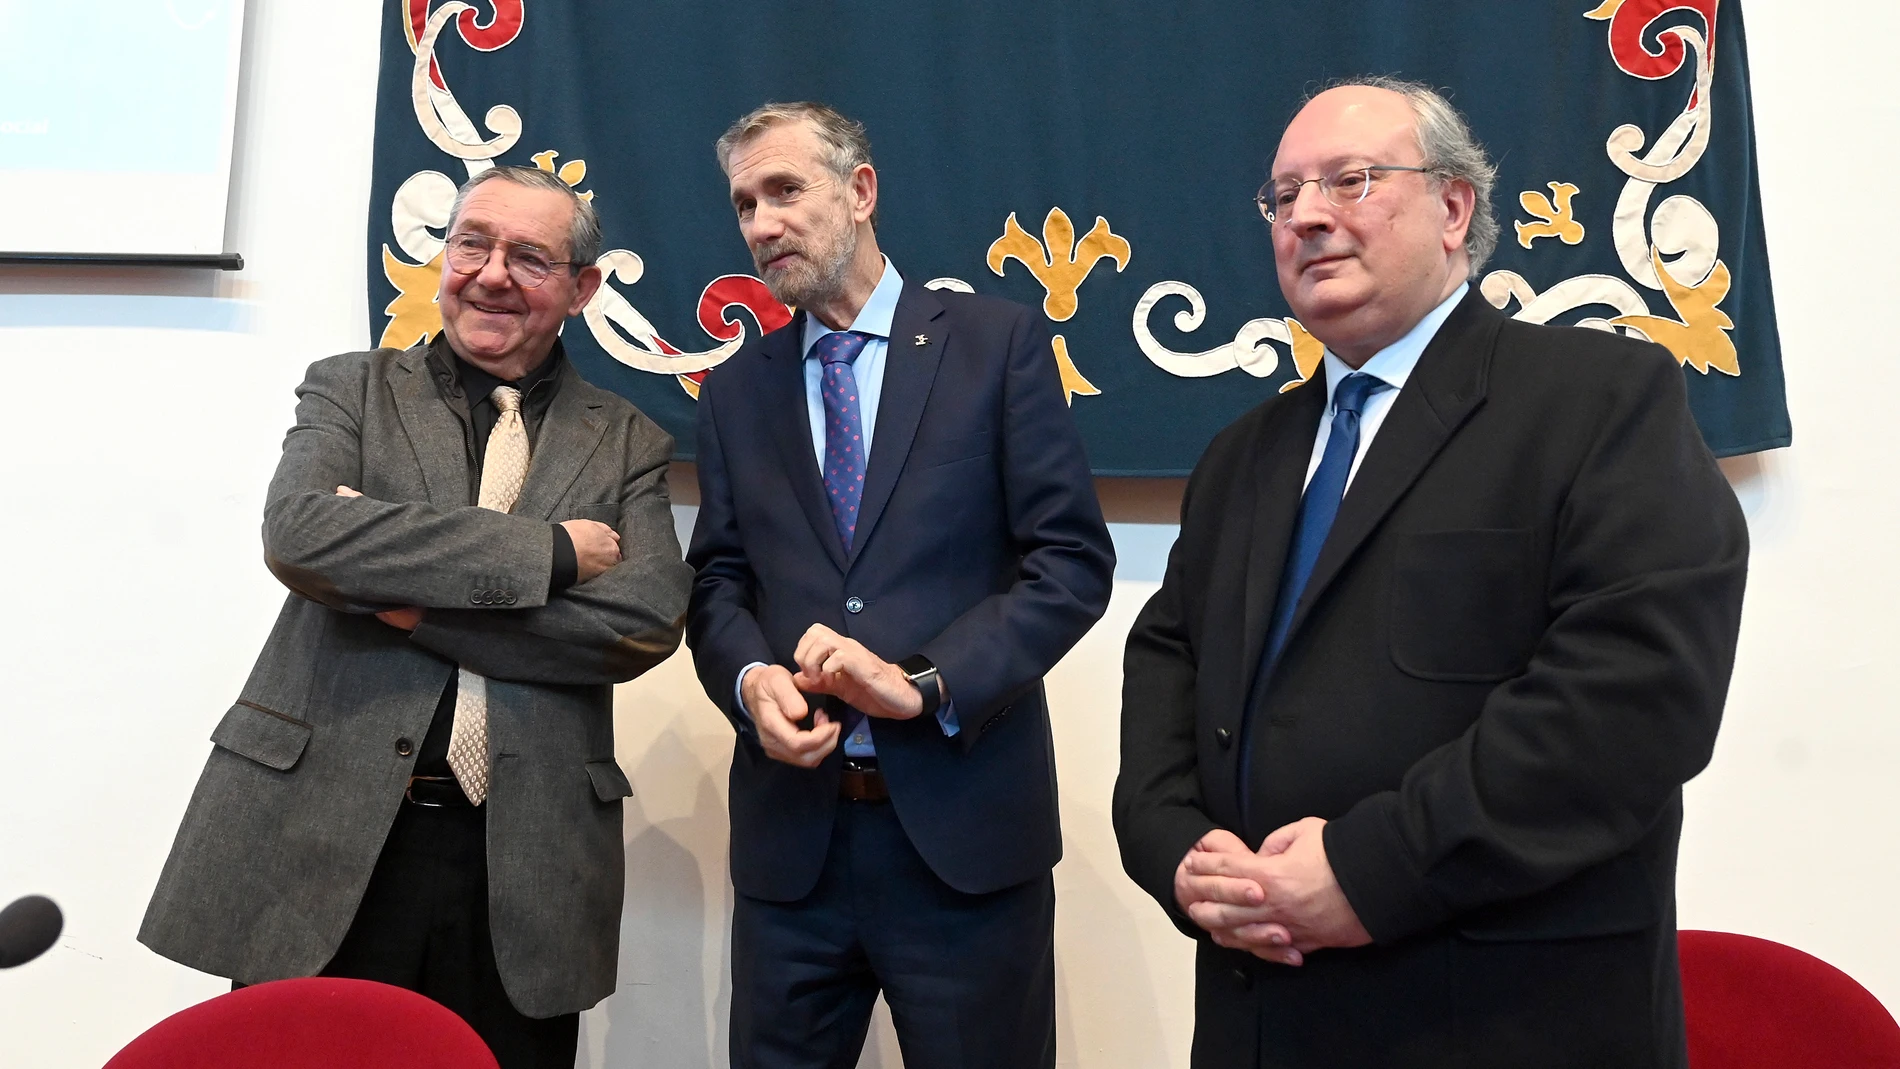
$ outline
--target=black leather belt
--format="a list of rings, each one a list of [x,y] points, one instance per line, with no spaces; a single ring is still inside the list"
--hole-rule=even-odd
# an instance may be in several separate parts
[[[405,792],[405,801],[421,806],[436,808],[475,808],[453,776],[418,776],[410,776]]]

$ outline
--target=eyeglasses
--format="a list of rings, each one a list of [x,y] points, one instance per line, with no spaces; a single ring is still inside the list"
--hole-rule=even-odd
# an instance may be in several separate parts
[[[475,233],[461,233],[450,236],[445,243],[447,263],[456,272],[466,274],[478,272],[485,267],[497,246],[507,247],[504,262],[508,274],[517,285],[526,288],[538,287],[545,282],[556,266],[570,266],[572,261],[549,260],[537,247]]]
[[[1393,172],[1434,173],[1434,168],[1390,165],[1372,165],[1364,167],[1345,169],[1328,176],[1296,182],[1288,179],[1270,180],[1259,189],[1254,199],[1263,218],[1270,224],[1285,224],[1303,186],[1316,182],[1322,196],[1335,207],[1350,207],[1364,200],[1375,185],[1374,173]]]

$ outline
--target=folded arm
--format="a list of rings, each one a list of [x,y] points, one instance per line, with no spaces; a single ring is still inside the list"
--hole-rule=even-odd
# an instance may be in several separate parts
[[[287,434],[282,455],[268,492],[263,532],[266,563],[290,590],[334,609],[368,614],[396,607],[469,608],[475,591],[501,591],[515,599],[494,607],[527,607],[542,604],[548,596],[554,551],[551,525],[534,518],[508,515],[472,506],[445,508],[423,502],[387,502],[336,493],[340,486],[363,487],[361,422],[371,363],[359,356],[330,358],[313,364],[298,391],[296,423]]]
[[[617,524],[621,557],[619,563],[547,599],[545,604],[503,612],[457,608],[426,611],[411,634],[414,641],[478,673],[495,679],[562,684],[618,683],[633,678],[672,655],[682,635],[691,571],[680,556],[666,481],[671,439],[653,427],[652,433],[629,435]]]

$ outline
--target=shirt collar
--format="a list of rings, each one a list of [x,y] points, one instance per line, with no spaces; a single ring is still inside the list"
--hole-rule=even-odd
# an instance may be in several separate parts
[[[888,340],[903,282],[887,255],[883,259],[884,267],[880,280],[848,329]],[[814,316],[807,314],[804,318],[802,341],[802,351],[808,358],[816,341],[833,331]]]
[[[1330,413],[1339,382],[1356,370],[1373,376],[1388,384],[1395,390],[1402,389],[1425,349],[1452,311],[1469,291],[1469,282],[1460,285],[1453,293],[1427,314],[1405,335],[1377,353],[1357,370],[1349,366],[1329,349],[1325,352],[1323,361],[1326,373]]]
[[[439,332],[430,347],[431,358],[439,358],[439,372],[464,393],[470,406],[491,401],[492,390],[501,385],[511,385],[522,391],[524,407],[536,395],[538,386],[556,381],[560,365],[565,362],[564,348],[560,339],[556,338],[547,359],[519,380],[511,383],[500,379],[464,359],[447,343],[446,332]]]

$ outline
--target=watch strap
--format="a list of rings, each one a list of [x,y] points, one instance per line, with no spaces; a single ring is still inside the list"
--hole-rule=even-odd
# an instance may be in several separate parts
[[[937,667],[926,657],[921,654],[914,654],[897,662],[897,666],[911,683],[918,688],[923,704],[922,715],[929,716],[935,714],[941,705],[942,691]]]

